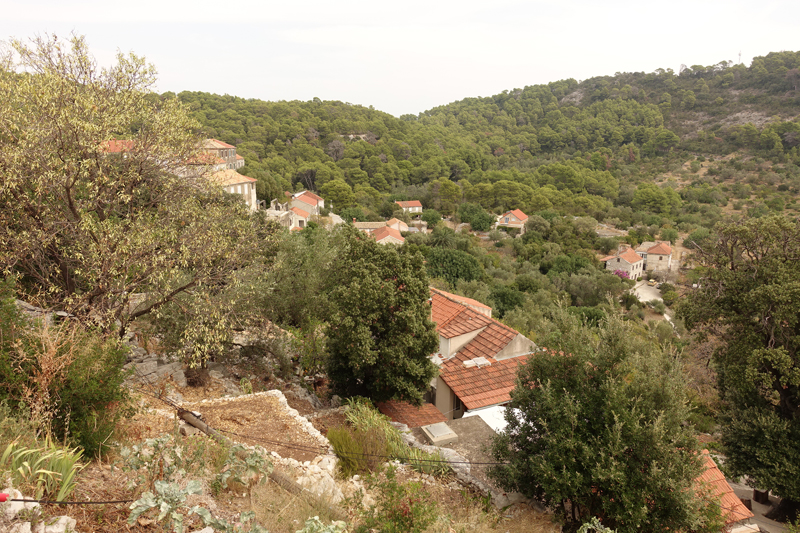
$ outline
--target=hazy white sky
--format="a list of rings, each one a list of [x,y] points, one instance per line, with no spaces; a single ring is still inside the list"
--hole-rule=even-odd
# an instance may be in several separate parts
[[[392,2],[347,0],[273,1],[142,0],[125,2],[89,0],[0,0],[0,39],[26,38],[47,32],[66,37],[71,31],[85,36],[99,62],[109,64],[118,50],[144,56],[159,69],[158,91],[194,90],[268,100],[339,100],[373,107],[394,115],[413,114],[466,97],[487,96],[511,89],[568,78],[582,79],[628,71],[651,72],[660,67],[678,70],[681,64],[709,66],[728,59],[749,65],[752,58],[772,51],[800,50],[800,0],[678,0],[671,2],[604,0],[527,1],[419,0]]]

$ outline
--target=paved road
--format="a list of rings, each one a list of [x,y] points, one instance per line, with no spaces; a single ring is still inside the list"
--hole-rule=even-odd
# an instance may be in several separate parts
[[[654,300],[661,301],[662,299],[660,290],[653,286],[654,287],[649,286],[646,281],[639,281],[635,286],[633,290],[638,299],[642,302],[646,302]]]

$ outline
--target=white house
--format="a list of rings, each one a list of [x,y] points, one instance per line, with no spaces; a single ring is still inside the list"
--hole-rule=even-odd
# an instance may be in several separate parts
[[[231,169],[224,169],[211,174],[210,179],[213,182],[223,187],[226,192],[241,196],[251,211],[256,211],[258,207],[256,195],[256,179],[242,175]]]
[[[514,209],[506,212],[499,216],[496,223],[496,227],[502,227],[520,229],[520,234],[524,233],[524,225],[528,217],[525,213],[518,209]]]
[[[422,211],[422,206],[421,202],[417,200],[411,201],[396,201],[395,203],[399,205],[404,211],[413,214],[420,214]]]

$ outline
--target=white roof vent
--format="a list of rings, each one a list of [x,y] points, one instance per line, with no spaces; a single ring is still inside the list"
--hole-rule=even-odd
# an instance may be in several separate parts
[[[468,368],[472,368],[476,366],[477,366],[475,361],[473,360],[465,360],[467,361],[463,361],[463,363],[464,367]]]
[[[471,360],[480,368],[481,368],[485,366],[490,366],[491,363],[484,357],[478,357]]]

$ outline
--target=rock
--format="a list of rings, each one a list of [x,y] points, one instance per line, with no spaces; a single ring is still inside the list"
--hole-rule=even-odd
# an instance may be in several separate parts
[[[76,520],[66,516],[60,516],[56,522],[52,523],[46,523],[44,528],[43,533],[64,533],[69,532],[71,533],[75,531]]]
[[[157,367],[156,372],[159,376],[163,376],[168,374],[171,375],[177,371],[182,371],[182,365],[179,361],[167,364],[161,365]]]
[[[342,404],[341,398],[337,395],[333,395],[330,400],[331,406],[332,408],[336,408],[341,406]]]
[[[193,533],[214,533],[214,532],[213,528],[209,526],[201,530],[199,530]]]
[[[32,523],[27,522],[23,523],[17,523],[10,529],[9,533],[32,533],[31,524]]]
[[[218,370],[210,370],[209,372],[209,376],[213,379],[218,380],[220,381],[224,379],[224,375]]]
[[[187,380],[185,374],[183,370],[178,370],[172,374],[172,378],[177,386],[183,388],[187,387]]]
[[[182,436],[190,436],[195,435],[200,433],[200,430],[191,425],[185,424],[181,424],[179,431]]]
[[[173,392],[167,396],[167,400],[173,403],[179,404],[183,402],[184,398],[182,394],[175,392]]]
[[[26,502],[20,502],[11,501],[0,504],[0,510],[4,511],[7,519],[11,520],[15,518],[18,513],[24,510],[32,510],[39,507],[39,503],[33,502],[30,503]],[[3,489],[3,492],[9,494],[8,499],[25,499],[21,492],[13,488]]]

